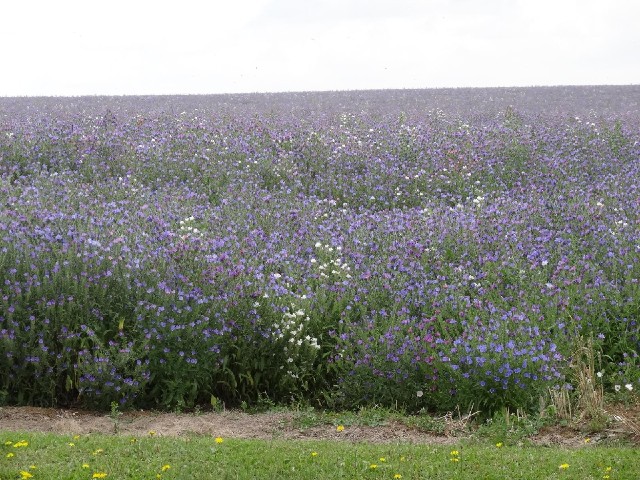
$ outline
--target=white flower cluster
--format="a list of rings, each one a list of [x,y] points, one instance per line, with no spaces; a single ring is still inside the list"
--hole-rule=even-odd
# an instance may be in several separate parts
[[[633,391],[633,385],[632,383],[628,383],[624,385],[624,388],[630,392]],[[615,384],[614,387],[615,392],[619,392],[622,390],[622,386],[619,384]],[[605,372],[603,371],[599,371],[595,373],[598,378],[603,378]]]
[[[303,336],[305,325],[310,319],[301,308],[292,312],[284,312],[282,319],[282,323],[275,323],[271,332],[272,337],[285,340],[289,344],[284,347],[285,352],[289,352],[291,347],[300,347],[304,344],[316,349],[320,348],[317,342],[317,338],[313,337],[309,335]],[[293,362],[293,358],[289,358],[289,363]]]
[[[274,324],[270,335],[277,340],[285,342],[283,349],[288,356],[286,361],[288,368],[286,374],[295,379],[299,378],[298,374],[291,370],[295,361],[296,354],[299,353],[300,349],[306,347],[316,350],[321,349],[316,338],[309,335],[304,335],[305,325],[309,322],[309,318],[302,309],[296,309],[293,304],[291,311],[283,313],[282,322]],[[281,365],[279,369],[284,369],[285,365]]]
[[[193,216],[191,216],[179,221],[180,229],[180,233],[182,233],[183,239],[190,235],[197,235],[201,236],[203,235],[201,231],[193,226],[195,219]]]
[[[625,388],[629,391],[631,392],[633,389],[633,385],[630,383],[626,384],[625,383]],[[622,387],[621,386],[621,385],[616,384],[615,386],[614,384],[614,389],[616,392],[620,392]]]
[[[480,195],[478,195],[473,199],[473,203],[477,205],[485,201],[485,197]]]
[[[331,275],[342,277],[348,279],[352,278],[350,272],[351,270],[348,264],[338,257],[338,258],[320,262],[315,258],[310,259],[311,264],[317,265],[318,270],[320,270],[320,278],[327,278]],[[340,246],[334,248],[329,245],[324,245],[320,242],[316,242],[315,247],[320,252],[325,254],[321,256],[327,256],[326,253],[331,254],[335,251],[338,255],[342,250]]]

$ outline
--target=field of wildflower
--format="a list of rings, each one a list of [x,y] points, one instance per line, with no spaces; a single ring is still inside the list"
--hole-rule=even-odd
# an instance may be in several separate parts
[[[302,402],[340,410],[372,405],[441,411],[472,404],[488,413],[501,408],[534,409],[553,392],[575,390],[575,355],[586,344],[592,349],[594,375],[606,391],[623,399],[640,391],[640,113],[640,87],[607,87],[394,91],[164,97],[1,98],[0,111],[0,404],[67,406],[169,409]]]

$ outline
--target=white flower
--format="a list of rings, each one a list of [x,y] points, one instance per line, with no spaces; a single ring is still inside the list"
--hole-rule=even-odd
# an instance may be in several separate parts
[[[316,242],[315,247],[318,248],[322,247],[322,246],[321,242]]]
[[[619,392],[621,390],[621,386],[619,385],[615,385],[614,388],[616,392]]]
[[[423,396],[423,391],[420,390],[416,392],[417,397],[419,398]]]
[[[630,382],[629,384],[626,384],[625,387],[628,391],[632,391],[633,390],[633,386]]]
[[[596,373],[596,375],[598,378],[602,378],[604,374],[604,371],[600,371]]]

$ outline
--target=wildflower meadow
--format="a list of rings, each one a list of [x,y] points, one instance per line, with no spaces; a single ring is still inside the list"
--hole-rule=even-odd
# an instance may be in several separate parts
[[[2,98],[0,107],[0,405],[80,406],[108,410],[114,401],[122,408],[190,409],[196,406],[302,402],[338,410],[377,405],[443,411],[472,404],[489,413],[502,408],[534,409],[554,392],[576,390],[575,351],[590,344],[596,377],[611,395],[635,395],[640,389],[640,111],[638,86],[553,88],[399,91],[162,97]],[[370,468],[383,468],[379,459]]]

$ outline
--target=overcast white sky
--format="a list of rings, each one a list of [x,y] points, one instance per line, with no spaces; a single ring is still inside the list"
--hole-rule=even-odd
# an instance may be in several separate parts
[[[9,0],[3,5],[0,26],[1,63],[0,96],[126,94],[177,94],[401,88],[621,84],[640,84],[640,0],[179,0]]]

